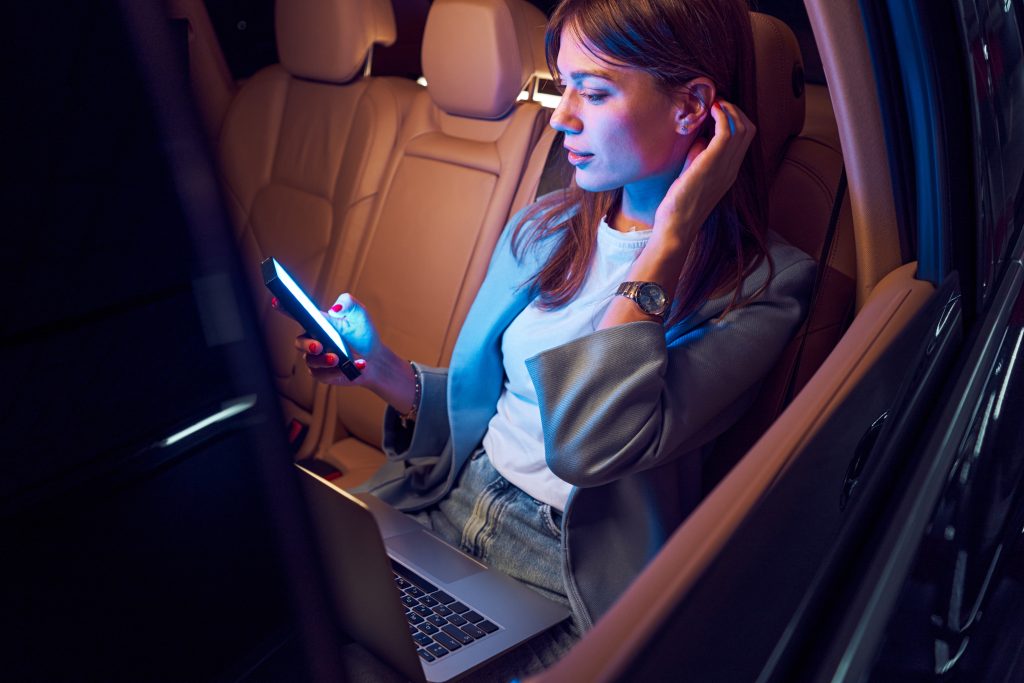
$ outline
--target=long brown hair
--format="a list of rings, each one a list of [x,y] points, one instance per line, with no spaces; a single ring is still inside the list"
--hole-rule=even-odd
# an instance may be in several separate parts
[[[663,91],[672,94],[700,75],[712,80],[719,96],[737,105],[756,124],[753,40],[747,0],[562,0],[551,15],[546,32],[546,58],[553,74],[557,74],[556,62],[563,29],[568,28],[598,59],[648,72]],[[764,185],[761,145],[755,141],[745,158],[734,185],[701,227],[684,266],[666,325],[672,325],[697,310],[714,292],[736,290],[726,312],[749,301],[761,291],[741,300],[740,287],[746,274],[768,255],[764,233],[767,220],[767,196]],[[558,234],[562,235],[544,266],[528,283],[539,292],[541,308],[551,309],[566,305],[582,287],[595,255],[598,221],[621,204],[622,188],[600,192],[587,192],[571,181],[565,190],[552,193],[535,202],[523,215],[513,234],[512,249],[517,256],[543,239]],[[704,124],[714,129],[710,115]]]

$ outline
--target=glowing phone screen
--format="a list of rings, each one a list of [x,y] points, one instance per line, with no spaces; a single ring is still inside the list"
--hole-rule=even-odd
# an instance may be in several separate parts
[[[321,329],[347,356],[351,356],[342,338],[336,329],[326,319],[323,314],[309,297],[294,280],[286,270],[275,259],[271,259],[276,273],[279,279],[291,293],[296,301],[303,307]]]

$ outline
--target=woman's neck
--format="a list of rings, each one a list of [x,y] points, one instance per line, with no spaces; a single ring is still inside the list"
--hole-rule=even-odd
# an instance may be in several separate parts
[[[672,183],[678,177],[679,169],[665,175],[649,177],[641,181],[624,186],[620,204],[610,218],[609,225],[620,232],[652,229],[656,212]]]

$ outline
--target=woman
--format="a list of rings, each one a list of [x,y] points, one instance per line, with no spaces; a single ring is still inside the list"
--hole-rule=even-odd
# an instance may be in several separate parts
[[[547,31],[548,59],[564,90],[550,124],[565,135],[565,149],[575,174],[568,190],[548,195],[510,221],[458,339],[449,369],[429,368],[400,359],[381,341],[360,302],[343,293],[328,314],[351,345],[363,374],[356,382],[387,400],[384,443],[389,460],[367,487],[463,549],[570,607],[573,619],[500,660],[504,671],[523,673],[548,665],[602,615],[698,500],[700,458],[713,439],[738,417],[804,315],[813,277],[812,259],[764,231],[765,207],[754,126],[743,111],[753,111],[753,53],[748,11],[743,0],[563,0],[553,12]],[[333,358],[308,339],[299,339],[310,369],[319,382],[347,385]]]

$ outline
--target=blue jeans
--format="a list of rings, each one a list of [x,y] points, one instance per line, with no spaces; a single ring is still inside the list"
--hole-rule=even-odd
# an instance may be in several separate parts
[[[494,468],[481,448],[463,468],[453,489],[442,501],[429,509],[410,515],[454,546],[475,557],[491,568],[507,574],[551,600],[569,608],[562,573],[561,514],[549,505],[535,500],[505,479]],[[530,640],[473,673],[465,681],[505,681],[539,672],[556,662],[580,637],[573,620],[569,619]]]

